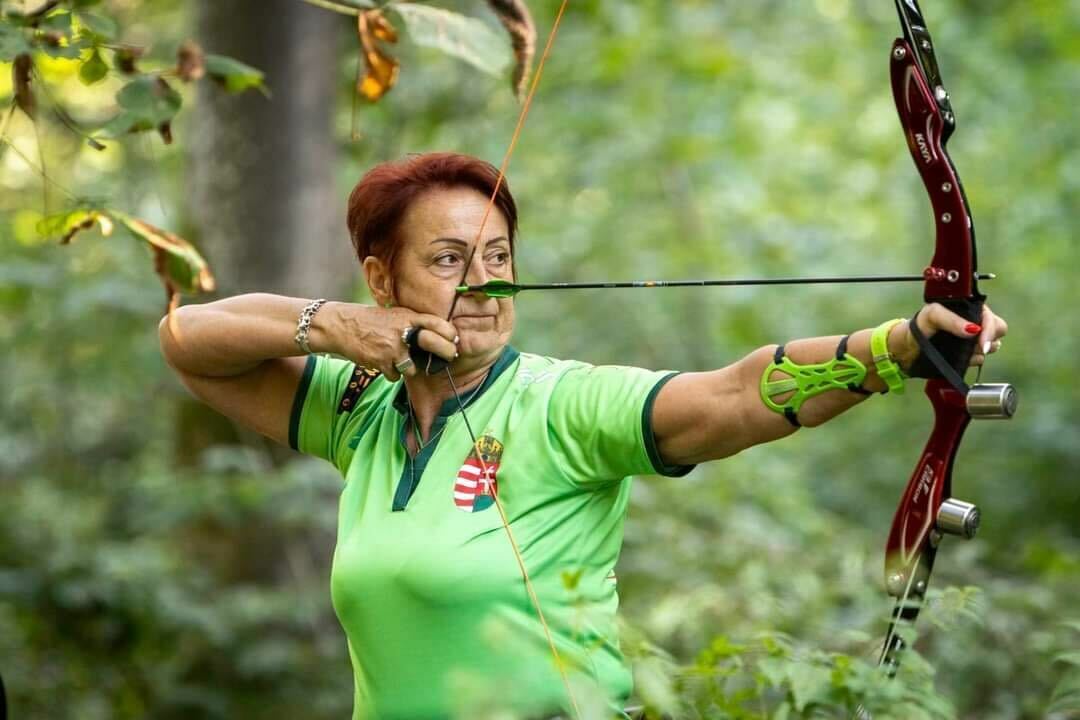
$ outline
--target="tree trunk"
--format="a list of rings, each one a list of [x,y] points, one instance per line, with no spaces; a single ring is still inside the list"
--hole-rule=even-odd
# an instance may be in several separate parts
[[[344,195],[336,186],[337,147],[333,127],[341,39],[347,18],[296,0],[199,0],[196,6],[194,36],[207,53],[227,55],[264,71],[271,98],[251,90],[232,96],[209,81],[198,84],[197,105],[191,110],[188,136],[179,140],[190,148],[185,232],[203,251],[216,277],[218,297],[258,291],[313,298],[348,299],[358,270],[345,227]],[[186,394],[177,413],[175,459],[178,465],[193,465],[210,445],[242,443],[260,445],[258,439],[234,427]],[[291,452],[268,442],[264,445],[278,461],[291,456]]]
[[[296,0],[199,0],[196,37],[208,53],[226,54],[264,71],[272,99],[253,91],[231,96],[211,83],[200,83],[189,142],[191,161],[188,215],[196,241],[205,249],[223,296],[258,290],[305,297],[347,297],[356,269],[344,222],[344,198],[335,185],[337,146],[332,133],[341,32],[346,18]]]

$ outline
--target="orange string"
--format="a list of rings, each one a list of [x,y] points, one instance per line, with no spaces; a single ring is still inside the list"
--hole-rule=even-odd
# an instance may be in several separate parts
[[[539,63],[517,121],[510,143],[500,166],[495,186],[489,199],[478,230],[473,249],[473,255],[479,247],[486,224],[494,207],[498,193],[502,186],[510,160],[519,140],[558,30],[569,0],[562,0],[550,31]],[[547,622],[506,513],[497,492],[493,490],[492,496],[516,559],[527,593],[542,627],[554,661],[563,683],[575,717],[580,719],[581,713],[570,685],[568,676],[556,646],[552,632]],[[483,474],[487,476],[488,470],[478,446],[478,441],[461,407],[462,413],[473,444],[474,451],[480,463]],[[465,267],[465,274],[467,279],[469,268]],[[450,376],[449,366],[446,371]]]

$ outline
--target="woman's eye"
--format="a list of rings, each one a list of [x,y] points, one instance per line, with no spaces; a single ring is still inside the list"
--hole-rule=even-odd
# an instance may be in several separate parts
[[[458,263],[458,257],[452,254],[438,256],[435,260],[436,264],[443,267],[452,267]]]

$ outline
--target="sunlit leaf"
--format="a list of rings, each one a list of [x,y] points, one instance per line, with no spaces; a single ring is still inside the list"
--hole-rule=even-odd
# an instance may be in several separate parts
[[[100,228],[102,235],[108,236],[112,233],[114,226],[113,222],[103,211],[96,209],[78,209],[69,212],[48,216],[41,219],[36,226],[38,234],[45,238],[59,237],[62,244],[70,243],[79,232],[92,229],[97,224]]]
[[[208,54],[205,57],[205,70],[208,75],[223,86],[228,93],[239,93],[249,89],[257,89],[265,95],[270,95],[264,84],[264,72],[227,56]]]
[[[101,56],[100,52],[95,47],[90,56],[80,65],[79,74],[80,81],[87,85],[92,85],[102,80],[108,73],[108,67]]]

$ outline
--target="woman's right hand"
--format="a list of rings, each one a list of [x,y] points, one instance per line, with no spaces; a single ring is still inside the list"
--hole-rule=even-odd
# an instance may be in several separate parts
[[[317,350],[324,350],[344,357],[364,367],[380,370],[392,383],[402,377],[395,365],[409,357],[409,347],[402,341],[403,332],[410,327],[422,328],[417,338],[419,346],[450,362],[457,357],[458,330],[448,320],[434,315],[417,313],[402,307],[383,308],[379,306],[340,302],[328,303],[313,319],[310,345]],[[418,369],[411,365],[405,372],[406,377],[415,375]]]

